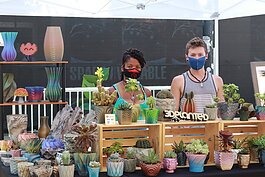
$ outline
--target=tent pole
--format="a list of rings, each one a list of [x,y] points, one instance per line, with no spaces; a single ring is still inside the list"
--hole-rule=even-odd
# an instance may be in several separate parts
[[[213,72],[215,75],[219,75],[219,25],[218,27],[219,23],[218,18],[215,18],[214,21],[215,22],[214,29],[214,44],[215,42],[214,47],[215,45],[214,49],[213,62]]]

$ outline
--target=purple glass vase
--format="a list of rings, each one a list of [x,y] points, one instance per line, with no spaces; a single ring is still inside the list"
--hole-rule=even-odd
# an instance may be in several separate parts
[[[44,87],[38,86],[34,86],[30,87],[25,87],[26,91],[27,89],[28,95],[28,101],[33,102],[37,102],[42,100],[43,96]]]
[[[1,33],[4,43],[4,47],[2,51],[1,55],[4,61],[14,61],[17,55],[16,48],[15,50],[14,43],[17,36],[18,32],[3,32]]]

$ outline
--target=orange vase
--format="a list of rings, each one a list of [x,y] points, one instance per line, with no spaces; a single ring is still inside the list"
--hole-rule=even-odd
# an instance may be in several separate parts
[[[50,129],[48,122],[48,116],[41,116],[40,119],[40,126],[38,130],[38,137],[41,138],[45,138],[49,135]]]
[[[195,113],[195,104],[193,99],[194,97],[194,93],[192,92],[188,93],[190,94],[186,93],[185,92],[185,97],[186,99],[183,104],[182,109],[183,112],[191,113]]]

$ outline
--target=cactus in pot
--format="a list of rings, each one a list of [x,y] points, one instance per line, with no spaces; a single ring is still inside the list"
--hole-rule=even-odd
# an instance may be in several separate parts
[[[163,113],[165,110],[169,110],[174,111],[175,109],[175,102],[174,98],[172,94],[169,90],[163,90],[159,91],[156,95],[156,105],[160,112],[159,115],[159,120],[164,121],[170,121],[170,119],[164,119],[163,117]]]
[[[119,153],[113,153],[115,154],[111,154],[107,161],[107,175],[111,177],[118,177],[123,175],[124,167],[124,159],[120,157]]]
[[[59,176],[62,177],[73,177],[74,175],[74,164],[71,164],[70,161],[70,155],[69,151],[65,151],[62,153],[61,162],[59,166]]]
[[[163,163],[164,169],[165,169],[167,173],[174,173],[174,171],[176,168],[178,163],[177,162],[177,154],[173,151],[165,151],[164,156]]]

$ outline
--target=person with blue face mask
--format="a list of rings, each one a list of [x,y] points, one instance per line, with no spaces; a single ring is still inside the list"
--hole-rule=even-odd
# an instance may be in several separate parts
[[[189,41],[186,45],[185,57],[187,62],[189,66],[189,70],[182,74],[174,77],[171,83],[171,91],[173,95],[176,102],[176,111],[183,107],[182,106],[186,98],[184,97],[185,93],[189,94],[192,91],[194,94],[195,112],[199,113],[203,113],[204,106],[214,103],[213,98],[218,96],[222,102],[224,100],[223,93],[223,79],[219,76],[213,75],[209,72],[206,71],[204,67],[206,62],[208,58],[207,46],[201,38],[195,37]]]

